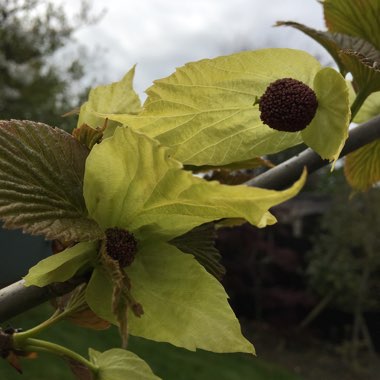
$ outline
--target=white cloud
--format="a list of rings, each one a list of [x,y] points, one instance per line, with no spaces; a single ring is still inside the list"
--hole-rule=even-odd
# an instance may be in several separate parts
[[[103,72],[98,74],[99,81],[117,81],[133,64],[138,63],[135,83],[137,91],[141,93],[153,80],[170,74],[175,68],[187,62],[237,51],[243,48],[248,49],[263,47],[287,47],[303,49],[327,59],[327,55],[322,48],[298,31],[288,28],[272,28],[273,24],[278,20],[294,20],[316,28],[324,29],[322,7],[314,0],[194,0],[190,1],[166,0],[93,0],[91,3],[95,12],[105,8],[107,12],[98,24],[85,28],[77,33],[77,39],[83,44],[90,47],[96,47],[101,59],[106,61]],[[65,5],[71,12],[78,3],[74,0],[67,0]]]

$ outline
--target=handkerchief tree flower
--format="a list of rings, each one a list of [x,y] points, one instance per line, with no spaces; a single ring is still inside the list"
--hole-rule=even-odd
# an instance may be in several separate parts
[[[61,243],[63,250],[39,262],[25,277],[25,286],[43,286],[80,277],[86,282],[67,299],[59,301],[56,314],[40,326],[25,332],[14,332],[3,350],[4,356],[39,349],[62,354],[78,366],[83,365],[98,379],[133,377],[139,370],[148,379],[156,378],[144,362],[127,350],[112,350],[102,353],[90,350],[90,361],[65,348],[32,338],[42,329],[62,318],[76,318],[89,310],[98,318],[97,326],[118,325],[124,348],[129,334],[193,350],[202,349],[217,352],[238,352],[255,353],[253,346],[241,333],[239,324],[228,302],[228,297],[218,278],[220,268],[212,244],[213,235],[206,232],[207,244],[199,249],[194,248],[201,233],[226,220],[239,223],[243,220],[262,228],[277,221],[268,209],[298,194],[305,182],[306,172],[289,188],[279,191],[255,188],[244,185],[226,185],[197,176],[191,171],[209,167],[249,167],[263,155],[280,151],[303,141],[314,148],[324,158],[336,160],[346,138],[350,112],[347,85],[339,73],[329,68],[322,68],[314,58],[303,52],[287,49],[268,49],[255,52],[245,52],[189,64],[168,78],[156,82],[147,92],[148,98],[142,107],[132,86],[134,67],[120,82],[92,90],[88,101],[82,106],[77,127],[71,135],[43,124],[26,121],[5,121],[0,123],[0,217],[8,228],[21,228],[26,232],[41,235]]]
[[[135,104],[132,109],[113,108],[108,105],[114,103],[120,88],[129,88],[134,72],[134,68],[119,82],[93,90],[88,101],[82,107],[78,126],[84,122],[96,128],[105,118],[134,128],[156,139],[170,148],[172,156],[187,166],[196,167],[208,166],[215,167],[225,167],[240,162],[243,167],[257,157],[276,153],[304,142],[324,159],[336,161],[348,136],[348,127],[350,120],[349,89],[342,75],[332,68],[322,66],[315,58],[305,52],[292,49],[263,49],[254,51],[248,51],[189,63],[179,68],[171,76],[156,81],[146,92],[148,96],[142,108]],[[268,121],[269,113],[272,109],[272,120],[277,119],[277,123]],[[288,83],[288,89],[284,88],[284,83]],[[308,109],[312,97],[312,108]],[[128,97],[133,100],[133,93]]]

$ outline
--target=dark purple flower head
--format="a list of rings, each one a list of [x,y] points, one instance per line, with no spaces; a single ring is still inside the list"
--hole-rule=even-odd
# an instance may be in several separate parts
[[[276,130],[290,132],[296,132],[305,129],[307,125],[311,122],[315,115],[318,105],[316,94],[312,89],[302,82],[291,78],[284,78],[274,81],[269,85],[259,101],[260,117],[263,123]]]
[[[137,242],[133,234],[126,230],[119,228],[115,227],[113,228],[109,228],[105,231],[106,235],[106,250],[108,255],[115,260],[119,262],[121,267],[129,266],[133,261],[137,252]]]

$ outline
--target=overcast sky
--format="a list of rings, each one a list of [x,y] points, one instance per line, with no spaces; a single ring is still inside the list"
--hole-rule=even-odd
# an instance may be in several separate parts
[[[76,35],[78,42],[87,47],[92,54],[93,59],[92,70],[98,83],[106,83],[119,80],[133,65],[137,64],[135,84],[136,89],[140,95],[154,80],[171,74],[178,67],[188,62],[235,52],[245,49],[255,49],[265,47],[286,47],[303,49],[320,58],[325,65],[331,62],[324,50],[302,33],[290,28],[272,28],[273,24],[279,20],[288,20],[297,21],[318,29],[324,29],[322,6],[315,0],[134,0],[92,0],[94,14],[105,12],[98,24],[81,29]],[[66,0],[64,4],[70,12],[74,12],[78,4],[77,0]]]

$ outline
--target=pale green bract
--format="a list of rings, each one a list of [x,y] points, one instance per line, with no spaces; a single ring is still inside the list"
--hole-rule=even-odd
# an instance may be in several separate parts
[[[90,360],[98,367],[98,371],[96,374],[96,380],[129,380],[127,379],[136,380],[159,380],[160,378],[153,374],[153,373],[149,367],[145,362],[132,352],[121,349],[112,349],[102,353],[90,348],[89,351]]]
[[[53,282],[63,282],[68,280],[76,274],[80,268],[85,267],[90,261],[95,259],[93,252],[97,249],[97,243],[93,242],[82,242],[53,256],[40,261],[36,266],[32,267],[24,278],[25,284],[26,286],[33,285],[41,287],[45,286]]]
[[[104,228],[119,226],[135,234],[139,242],[139,249],[134,262],[126,271],[131,280],[133,296],[144,306],[145,314],[139,319],[130,314],[128,320],[130,333],[150,339],[164,341],[193,350],[197,347],[218,352],[229,352],[233,351],[254,352],[251,344],[243,338],[237,321],[227,302],[227,296],[222,287],[192,256],[184,254],[165,242],[188,231],[197,226],[213,220],[229,217],[242,217],[254,224],[262,227],[275,221],[268,208],[293,196],[302,187],[304,177],[291,188],[282,192],[238,186],[225,186],[215,182],[208,182],[182,170],[180,163],[170,158],[168,149],[147,137],[129,128],[118,128],[113,137],[94,147],[87,162],[84,184],[84,194],[89,214]],[[97,314],[114,322],[111,300],[112,284],[105,276],[101,268],[96,268],[88,287],[87,301]]]
[[[224,218],[243,218],[252,224],[261,227],[275,223],[276,219],[267,209],[294,196],[302,186],[303,180],[287,190],[279,191],[249,187],[244,185],[234,186],[222,185],[215,181],[210,182],[194,176],[190,172],[182,170],[179,162],[170,158],[170,151],[146,136],[129,128],[118,128],[113,137],[94,147],[87,160],[83,191],[89,214],[103,229],[118,226],[129,229],[139,238],[151,235],[160,235],[163,239],[168,240],[183,234],[197,226],[208,222]]]
[[[98,86],[90,91],[88,101],[81,106],[77,125],[78,129],[82,124],[86,124],[94,128],[98,127],[102,127],[105,121],[105,117],[99,117],[95,114],[98,112],[102,113],[111,112],[114,114],[137,114],[141,109],[141,103],[139,98],[133,88],[133,81],[135,70],[134,66],[120,81],[108,85]]]
[[[141,112],[137,115],[108,112],[97,110],[93,113],[100,117],[105,117],[137,129],[158,140],[164,145],[170,147],[172,156],[186,165],[202,166],[207,165],[219,166],[249,160],[255,157],[279,152],[303,141],[311,147],[324,159],[336,160],[347,137],[350,114],[347,86],[342,76],[332,69],[322,69],[320,63],[306,52],[290,49],[264,49],[255,51],[246,51],[226,56],[189,63],[178,69],[169,77],[158,80],[146,91],[148,96]],[[303,82],[316,92],[320,107],[312,122],[304,131],[295,133],[281,132],[272,129],[262,123],[257,99],[261,97],[269,84],[278,79],[289,77]]]
[[[305,183],[306,172],[291,188],[281,191],[268,190],[242,186],[226,186],[214,181],[210,182],[195,176],[184,170],[179,162],[170,157],[170,150],[147,136],[131,128],[118,127],[113,136],[94,146],[87,159],[84,182],[84,197],[89,214],[103,230],[113,227],[123,228],[134,234],[138,242],[138,250],[134,262],[124,270],[131,281],[131,292],[136,301],[142,304],[145,312],[139,319],[129,312],[128,319],[128,332],[153,340],[166,342],[192,350],[199,348],[217,352],[243,352],[254,353],[254,348],[241,334],[239,324],[227,301],[227,296],[221,284],[198,263],[192,255],[184,253],[167,242],[205,223],[225,218],[243,218],[256,226],[263,227],[276,221],[268,209],[296,195]],[[86,298],[89,305],[98,315],[114,323],[112,296],[115,285],[101,264],[95,264],[95,269],[87,287]],[[94,248],[87,264],[93,262],[99,252]],[[92,243],[83,243],[82,250],[87,251]],[[28,285],[39,281],[35,275]],[[59,254],[46,259],[54,261]]]

